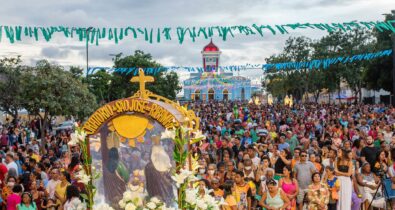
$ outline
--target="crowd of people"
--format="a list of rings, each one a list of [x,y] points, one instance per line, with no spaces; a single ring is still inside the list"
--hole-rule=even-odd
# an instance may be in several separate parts
[[[261,209],[272,210],[276,209],[289,210],[300,209],[319,210],[351,210],[368,209],[370,206],[381,209],[388,207],[391,201],[387,197],[395,193],[395,180],[395,139],[394,135],[395,109],[389,106],[379,105],[336,105],[314,104],[296,104],[291,107],[278,104],[273,106],[249,104],[240,102],[213,102],[207,103],[196,102],[187,104],[188,108],[194,110],[201,120],[201,129],[207,138],[200,144],[193,147],[195,153],[200,154],[198,174],[201,193],[210,193],[218,199],[224,198],[226,202],[222,209],[242,210]],[[389,188],[380,189],[380,182],[386,178],[389,182]]]
[[[373,207],[383,209],[391,203],[380,188],[380,180],[389,180],[389,194],[393,195],[395,190],[395,169],[395,109],[389,106],[379,105],[336,105],[314,104],[295,104],[291,107],[279,104],[273,106],[250,104],[246,102],[228,102],[210,101],[210,103],[198,102],[187,102],[188,109],[193,109],[201,120],[200,127],[206,139],[192,147],[194,153],[199,155],[197,174],[199,180],[199,189],[202,194],[209,193],[219,199],[223,198],[225,202],[221,208],[225,210],[252,210],[262,209],[275,210],[315,209],[326,210],[351,210],[368,209],[371,203]],[[46,210],[77,209],[83,202],[84,187],[75,175],[81,168],[81,159],[78,146],[68,147],[70,131],[64,131],[56,134],[45,131],[43,136],[36,120],[28,123],[14,122],[1,125],[0,149],[0,168],[1,208],[13,210]]]
[[[44,210],[77,209],[83,207],[84,203],[80,198],[82,193],[84,193],[84,185],[80,184],[75,176],[80,169],[81,171],[79,149],[77,145],[71,148],[66,144],[70,138],[71,130],[67,130],[54,134],[45,129],[42,138],[39,120],[34,119],[30,122],[24,122],[16,120],[11,122],[7,121],[3,124],[0,124],[0,129],[2,132],[0,136],[0,182],[1,198],[0,196],[1,209],[14,210]]]

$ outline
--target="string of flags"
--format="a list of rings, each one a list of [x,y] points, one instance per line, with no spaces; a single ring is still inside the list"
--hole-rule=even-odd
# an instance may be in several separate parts
[[[345,64],[374,59],[389,56],[393,53],[392,49],[385,50],[374,52],[343,56],[321,59],[316,59],[308,61],[298,62],[288,62],[268,64],[249,64],[241,65],[219,66],[218,69],[223,72],[232,72],[249,70],[253,69],[257,69],[262,70],[265,72],[270,71],[293,70],[308,69],[310,70],[324,68],[322,69],[326,69],[333,65],[340,64]],[[191,72],[197,72],[202,73],[206,71],[203,67],[168,66],[167,67],[153,67],[143,68],[145,73],[148,74],[155,75],[161,72],[168,71],[177,71],[181,70]],[[87,70],[88,75],[94,74],[96,72],[102,70],[112,73],[115,72],[120,74],[129,75],[127,74],[137,75],[139,67],[120,68],[102,67],[89,67]],[[208,71],[215,71],[215,69],[205,69]]]
[[[123,27],[79,27],[57,26],[22,26],[0,25],[0,43],[4,33],[5,39],[11,44],[22,41],[25,39],[33,39],[36,41],[43,40],[47,42],[52,41],[55,35],[60,35],[70,39],[76,39],[97,45],[102,41],[111,41],[116,44],[125,39],[141,39],[149,43],[159,43],[163,41],[172,41],[177,40],[180,45],[187,40],[194,42],[198,39],[208,39],[214,37],[219,37],[224,41],[237,36],[256,36],[263,37],[267,33],[274,35],[279,35],[288,34],[293,31],[310,29],[328,32],[341,31],[350,31],[357,28],[370,30],[375,29],[379,32],[390,31],[395,33],[394,20],[386,21],[354,21],[338,23],[297,23],[270,25],[259,24],[224,26],[207,26],[171,27],[167,26],[154,28],[155,27],[135,27],[131,26]]]

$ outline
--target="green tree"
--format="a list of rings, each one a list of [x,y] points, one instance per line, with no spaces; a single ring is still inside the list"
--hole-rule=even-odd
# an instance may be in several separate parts
[[[359,29],[358,28],[348,32],[342,34],[342,54],[346,54],[351,55],[364,53],[370,51],[373,47],[373,41],[371,34],[367,30]],[[348,85],[355,95],[355,102],[359,101],[361,103],[362,95],[362,87],[365,87],[363,77],[364,72],[368,67],[370,61],[362,61],[360,62],[355,62],[344,65],[340,64],[337,66],[343,67],[341,73],[341,77],[346,81]]]
[[[380,90],[381,88],[394,94],[392,88],[392,71],[393,65],[391,56],[379,58],[372,60],[363,75],[364,82],[366,83],[367,88],[375,90]],[[374,28],[373,32],[375,39],[375,45],[371,48],[376,51],[392,49],[391,31],[386,31],[380,32],[375,29]],[[387,14],[385,18],[386,21],[395,19],[395,16],[391,14]]]
[[[283,73],[278,73],[276,69],[268,69],[266,73],[266,79],[262,84],[266,90],[276,97],[283,98],[287,93],[287,86],[285,86],[286,81],[287,77],[285,77]],[[265,59],[267,64],[268,63],[278,63],[287,62],[287,58],[282,54],[278,54],[280,55],[273,55],[268,58]]]
[[[313,55],[313,59],[320,59],[331,58],[339,56],[341,49],[341,37],[342,35],[340,31],[336,31],[329,34],[314,42],[313,45],[314,51]],[[322,77],[316,79],[322,79],[318,81],[313,80],[309,80],[319,86],[320,90],[326,89],[329,95],[329,104],[331,101],[332,96],[330,94],[331,92],[335,92],[337,89],[340,93],[341,76],[341,72],[343,71],[343,66],[331,66],[327,69],[321,68],[313,71],[320,71]],[[316,100],[318,99],[320,93],[315,88],[311,87]]]
[[[333,65],[326,69],[322,67],[314,70],[306,69],[298,69],[274,71],[269,71],[269,82],[265,84],[269,92],[276,96],[283,97],[288,94],[292,94],[295,99],[300,99],[307,93],[313,94],[316,103],[321,93],[325,88],[329,93],[336,91],[340,92],[342,82],[346,82],[357,98],[361,101],[361,97],[362,89],[365,85],[365,81],[363,76],[367,70],[369,65],[369,61],[341,64]],[[329,34],[316,41],[312,41],[305,37],[291,37],[286,41],[284,49],[280,54],[269,57],[266,61],[268,63],[296,62],[308,61],[314,59],[335,58],[339,56],[345,56],[362,53],[370,50],[375,42],[371,35],[368,31],[360,29],[356,29],[349,32],[336,31]],[[332,97],[329,94],[329,99]]]
[[[83,69],[77,66],[71,66],[69,70],[70,72],[73,76],[75,78],[81,79],[83,75]]]
[[[97,102],[97,103],[101,105],[112,100],[111,84],[114,79],[112,74],[110,74],[104,70],[100,70],[88,76],[87,80],[89,85],[89,90],[96,96]]]
[[[54,116],[73,116],[78,119],[83,119],[91,114],[96,109],[96,103],[95,96],[90,93],[86,85],[82,83],[80,79],[74,77],[72,73],[64,70],[62,66],[51,64],[47,60],[42,60],[37,63],[35,67],[31,68],[25,73],[24,80],[26,90],[23,95],[24,101],[24,108],[27,109],[30,114],[40,117],[41,121],[41,133],[43,138],[46,129]]]
[[[175,72],[167,72],[165,73],[163,72],[156,76],[155,77],[155,81],[153,85],[149,85],[148,88],[151,91],[159,95],[163,96],[172,100],[175,100],[176,98],[177,93],[181,91],[181,86],[179,85],[179,81],[178,74]]]
[[[138,84],[129,82],[134,75],[133,72],[129,74],[114,72],[110,74],[104,71],[99,71],[88,77],[89,89],[94,94],[101,104],[122,98],[129,97],[138,91]],[[165,97],[174,100],[177,94],[181,89],[178,76],[175,72],[160,72],[154,75],[155,82],[146,84],[147,89],[154,93]],[[125,56],[121,54],[116,55],[114,59],[114,68],[127,68],[136,67],[143,68],[160,67],[160,64],[153,60],[152,56],[143,52],[144,51],[137,50],[133,55]],[[147,72],[146,75],[150,75]]]
[[[26,68],[20,65],[21,61],[19,56],[15,58],[8,58],[0,59],[0,110],[5,112],[13,117],[13,119],[17,119],[19,112],[23,107],[23,100],[22,93],[25,91],[24,84],[22,81],[23,71]]]
[[[286,95],[292,94],[296,100],[300,100],[308,89],[308,84],[306,80],[308,70],[306,69],[300,70],[281,70],[282,73],[279,74],[277,70],[268,70],[269,76],[268,75],[269,81],[266,88],[275,96],[282,98]],[[312,50],[312,43],[311,39],[301,36],[303,37],[291,37],[286,41],[285,46],[282,53],[270,57],[266,59],[266,63],[298,62],[309,60],[311,58]]]
[[[306,81],[308,85],[308,88],[309,92],[313,94],[315,102],[317,103],[320,95],[322,91],[326,86],[325,79],[325,72],[322,70],[315,70],[311,71],[308,71],[306,74]]]
[[[312,52],[312,40],[306,37],[303,36],[299,37],[291,37],[286,41],[285,46],[283,52],[290,62],[300,62],[312,59],[311,58]],[[297,99],[302,99],[303,95],[308,91],[309,86],[308,81],[308,75],[309,69],[301,69],[296,71],[294,70],[286,71],[290,77],[288,82],[293,84],[292,95]]]

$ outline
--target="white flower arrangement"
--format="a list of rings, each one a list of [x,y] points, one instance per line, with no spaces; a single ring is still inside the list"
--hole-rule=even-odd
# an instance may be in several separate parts
[[[146,202],[145,208],[151,210],[163,210],[167,209],[164,203],[161,201],[156,197],[152,197],[148,202],[147,204]]]
[[[102,203],[98,205],[95,205],[93,208],[93,209],[98,210],[114,210],[113,208],[106,203]]]
[[[126,203],[125,210],[136,210],[137,209],[137,205],[136,207],[133,203],[128,203],[127,205]]]
[[[138,206],[142,206],[143,205],[143,201],[141,198],[141,193],[137,193],[128,190],[123,193],[123,197],[122,200],[120,200],[118,204],[119,204],[120,207],[126,209],[127,206],[128,208],[128,210],[130,209],[133,210],[133,208],[137,209]]]
[[[188,127],[184,126],[181,126],[181,131],[182,133],[186,133],[190,131],[192,131],[192,129]],[[189,120],[188,117],[187,119]]]
[[[148,202],[146,205],[147,208],[150,209],[156,209],[157,208],[156,204],[152,202]]]
[[[119,201],[119,205],[122,209],[129,210],[175,210],[175,208],[168,207],[161,201],[156,197],[153,197],[148,200],[147,199],[144,203],[142,198],[141,200],[140,194],[134,193],[130,191],[126,191],[123,195],[123,199]]]
[[[83,128],[79,127],[78,123],[75,123],[74,126],[75,131],[70,135],[70,140],[68,143],[69,146],[74,146],[78,145],[80,148],[82,159],[82,166],[76,175],[78,182],[84,184],[87,193],[82,193],[81,196],[87,201],[85,209],[86,208],[92,209],[94,205],[94,197],[97,190],[93,183],[96,178],[97,180],[100,176],[100,173],[91,174],[95,170],[91,168],[91,158],[89,154],[89,147],[87,138],[88,136],[86,132],[85,132]]]
[[[194,173],[198,167],[197,157],[188,159],[186,157],[184,147],[185,144],[194,144],[205,138],[201,131],[193,132],[193,137],[191,138],[192,129],[181,125],[173,130],[166,130],[161,133],[161,137],[173,139],[176,143],[175,147],[179,149],[174,151],[174,156],[178,165],[176,170],[178,171],[171,177],[174,181],[176,186],[180,193],[176,199],[179,209],[196,210],[220,210],[220,206],[224,203],[224,199],[217,200],[211,195],[209,190],[205,190],[204,194],[199,193],[199,189],[190,187],[192,183],[198,180]],[[174,210],[177,208],[168,207],[161,201],[157,198],[153,197],[144,201],[143,196],[139,193],[133,193],[130,191],[126,191],[123,195],[123,199],[119,201],[119,205],[122,209],[129,210]],[[188,170],[189,167],[193,169]]]
[[[86,210],[87,208],[86,204],[82,202],[81,201],[81,200],[77,198],[78,199],[72,199],[70,203],[69,202],[70,208],[68,209],[73,210]]]
[[[185,201],[188,205],[190,207],[186,209],[204,210],[208,209],[209,210],[220,210],[220,206],[225,203],[224,202],[223,198],[219,201],[209,194],[212,190],[208,191],[202,196],[197,188],[188,188],[190,189],[186,189],[186,194]]]
[[[189,183],[191,181],[196,181],[196,177],[194,176],[193,172],[188,170],[182,169],[181,168],[180,173],[177,174],[177,173],[171,177],[176,183],[177,188],[180,188],[180,185],[184,183],[188,179]]]
[[[81,129],[80,131],[76,131],[76,132],[70,134],[70,139],[71,139],[68,143],[69,146],[74,146],[81,143],[85,141],[86,135],[85,131]]]
[[[193,132],[194,136],[194,139],[197,139],[202,140],[207,138],[205,137],[207,136],[203,135],[202,131],[198,130],[199,131]]]
[[[153,197],[149,200],[155,204],[160,204],[161,202],[158,198],[154,197]]]
[[[162,210],[177,210],[173,207],[168,207],[164,206],[163,205]]]
[[[83,183],[84,185],[88,185],[90,180],[91,180],[91,177],[84,172],[86,171],[82,169],[78,171],[75,176],[78,180],[79,183]]]
[[[167,138],[174,139],[176,134],[175,135],[175,131],[173,130],[169,130],[167,129],[161,133],[161,138]]]
[[[198,189],[194,188],[190,188],[192,189],[187,189],[186,192],[185,201],[189,204],[193,206],[196,204],[196,200],[195,198],[197,197],[198,193]]]

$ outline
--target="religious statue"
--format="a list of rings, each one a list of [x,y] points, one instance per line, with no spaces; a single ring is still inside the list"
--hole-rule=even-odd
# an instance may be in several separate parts
[[[157,197],[168,205],[172,204],[174,197],[172,179],[171,180],[170,170],[172,166],[170,158],[164,149],[160,142],[160,136],[152,136],[151,138],[153,145],[152,147],[150,159],[147,165],[145,166],[144,173],[146,177],[146,187],[149,197]]]
[[[110,181],[104,181],[104,190],[106,202],[113,206],[117,206],[120,199],[122,199],[123,193],[126,189],[126,185],[129,180],[129,171],[120,158],[119,152],[120,144],[119,137],[116,132],[109,129],[108,126],[104,126],[101,130],[100,135],[102,160],[103,176],[103,180],[112,180]]]
[[[131,175],[130,180],[128,186],[129,190],[133,192],[140,193],[140,194],[144,193],[144,175],[144,171],[140,170],[134,170],[132,174]]]
[[[273,104],[273,99],[272,94],[269,94],[268,97],[268,104],[271,105]]]
[[[129,180],[129,172],[125,165],[120,161],[118,150],[118,149],[114,147],[110,149],[108,154],[109,158],[109,162],[107,163],[107,167],[110,172],[116,174],[116,176],[120,178],[124,183],[127,183]]]
[[[287,94],[284,99],[284,105],[288,106],[289,104],[289,97]]]
[[[255,105],[260,105],[261,103],[259,99],[259,97],[255,97],[254,101]]]
[[[289,107],[292,107],[293,105],[293,99],[292,94],[289,98]]]
[[[187,112],[182,110],[182,108],[179,104],[166,100],[145,89],[146,83],[155,81],[153,76],[145,76],[143,69],[139,69],[139,73],[137,77],[133,77],[130,81],[139,83],[139,91],[135,93],[132,97],[118,100],[108,103],[100,108],[88,119],[83,128],[89,136],[94,138],[91,142],[92,154],[96,155],[93,164],[102,169],[102,177],[98,186],[104,187],[97,190],[96,199],[103,195],[106,202],[115,209],[120,209],[119,201],[122,199],[125,191],[130,191],[142,198],[147,194],[151,197],[156,197],[166,203],[166,206],[173,206],[176,194],[173,188],[173,182],[170,171],[172,167],[171,156],[172,153],[171,148],[166,150],[166,144],[160,141],[160,136],[152,134],[158,130],[171,127],[178,123],[176,116],[181,116],[188,117],[190,122],[196,121],[199,128],[199,120],[191,110]],[[151,142],[146,142],[147,138],[151,138]],[[161,128],[156,126],[161,124]]]

